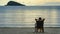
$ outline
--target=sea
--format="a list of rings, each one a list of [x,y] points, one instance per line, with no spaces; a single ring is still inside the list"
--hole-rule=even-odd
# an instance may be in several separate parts
[[[60,6],[0,6],[0,27],[34,27],[36,22],[35,21],[36,18],[37,20],[40,16],[42,19],[45,19],[44,23],[44,27],[60,27]]]

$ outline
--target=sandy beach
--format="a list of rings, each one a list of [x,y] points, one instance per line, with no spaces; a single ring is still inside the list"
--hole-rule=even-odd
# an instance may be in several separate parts
[[[32,27],[22,27],[24,28],[18,27],[0,27],[0,34],[60,34],[60,28],[58,27],[45,27],[44,30],[46,32],[43,33],[41,33],[37,32],[39,33],[34,32],[34,28]]]

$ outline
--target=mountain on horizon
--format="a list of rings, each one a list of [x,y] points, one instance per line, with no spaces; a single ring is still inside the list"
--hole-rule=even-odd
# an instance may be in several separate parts
[[[14,1],[10,1],[7,3],[8,4],[4,6],[25,6],[25,5]]]

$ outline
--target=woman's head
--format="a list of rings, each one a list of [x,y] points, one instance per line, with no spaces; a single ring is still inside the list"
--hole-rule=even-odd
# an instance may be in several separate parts
[[[39,17],[39,21],[40,20],[43,18]]]

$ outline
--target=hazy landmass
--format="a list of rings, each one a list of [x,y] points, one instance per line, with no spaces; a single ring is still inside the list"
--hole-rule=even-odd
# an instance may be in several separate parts
[[[14,1],[10,1],[7,3],[8,4],[4,6],[25,6],[25,5]]]

